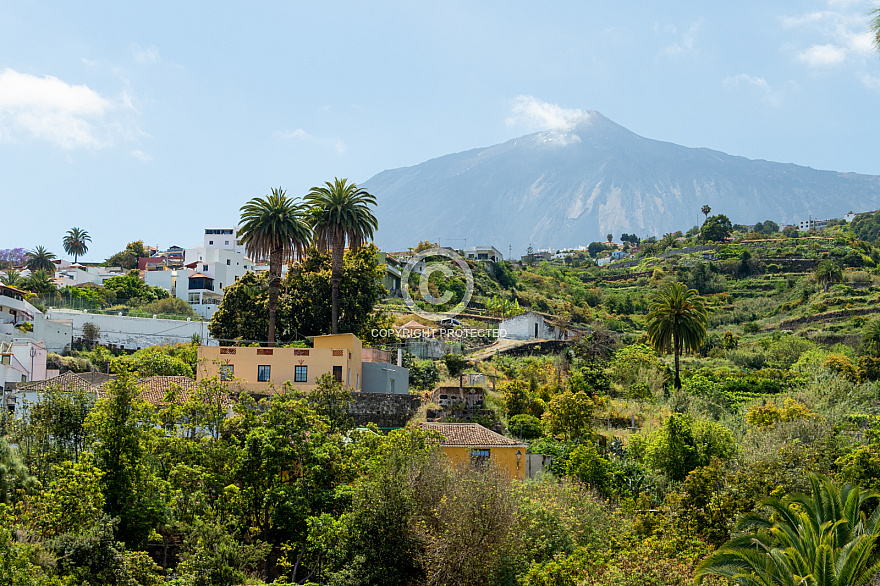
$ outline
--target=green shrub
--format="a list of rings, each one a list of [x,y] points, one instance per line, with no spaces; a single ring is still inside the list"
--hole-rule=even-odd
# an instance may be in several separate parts
[[[612,465],[608,459],[599,454],[596,446],[592,441],[588,441],[571,451],[566,467],[566,474],[577,479],[600,492],[607,492],[609,486],[612,469]]]
[[[707,420],[695,419],[689,415],[674,413],[663,422],[659,429],[647,435],[636,434],[630,437],[630,453],[635,460],[644,462],[648,467],[664,474],[672,480],[681,481],[695,468],[709,464],[714,457],[724,461],[731,458],[736,450],[736,442],[730,430],[720,424]]]
[[[508,430],[517,437],[529,440],[538,438],[543,435],[543,426],[540,420],[535,416],[525,413],[521,413],[510,418],[508,422]]]

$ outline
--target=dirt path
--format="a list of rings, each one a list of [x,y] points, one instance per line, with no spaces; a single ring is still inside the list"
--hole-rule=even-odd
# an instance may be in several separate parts
[[[540,341],[536,339],[524,340],[502,339],[498,339],[495,343],[490,346],[467,355],[468,359],[475,362],[489,360],[496,354],[500,352],[528,344],[533,344]]]

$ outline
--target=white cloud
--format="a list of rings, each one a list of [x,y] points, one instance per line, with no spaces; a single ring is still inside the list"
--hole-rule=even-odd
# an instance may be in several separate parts
[[[132,156],[142,162],[150,162],[154,159],[151,155],[140,150],[134,150],[130,152],[131,156]]]
[[[14,141],[26,138],[43,140],[65,149],[82,148],[102,148],[111,146],[117,138],[131,139],[139,133],[138,129],[127,116],[134,112],[129,95],[113,99],[104,96],[84,85],[72,85],[52,76],[39,77],[5,68],[0,74],[0,141]]]
[[[687,31],[682,34],[679,40],[668,45],[661,50],[661,53],[668,56],[676,56],[692,52],[695,46],[696,35],[702,25],[702,20],[692,23]],[[671,27],[671,32],[675,33],[675,28]]]
[[[774,90],[768,82],[763,78],[743,73],[727,77],[722,80],[722,86],[726,89],[730,91],[743,87],[756,89],[763,100],[774,106],[779,106],[782,101],[782,97],[781,92]]]
[[[301,129],[295,129],[295,131],[277,134],[279,138],[284,140],[295,139],[320,145],[333,147],[336,152],[340,154],[345,154],[347,150],[345,143],[340,139],[327,139],[316,137]]]
[[[844,48],[831,44],[824,45],[814,45],[798,55],[798,60],[802,61],[813,67],[822,66],[836,65],[843,62],[846,58],[847,52]]]
[[[858,0],[831,0],[827,3],[830,9],[793,16],[787,16],[780,19],[783,27],[803,31],[807,41],[800,43],[801,47],[808,44],[808,48],[797,52],[796,59],[813,67],[835,66],[850,61],[851,57],[872,55],[874,51],[873,37],[867,29],[868,19],[865,13],[863,1]]]
[[[568,130],[578,123],[588,121],[591,115],[588,111],[564,108],[558,105],[542,101],[532,96],[522,95],[515,97],[510,115],[505,121],[508,126],[522,125],[532,130]]]
[[[151,45],[145,49],[136,43],[133,43],[131,47],[135,60],[141,64],[151,64],[156,63],[159,59],[159,51],[155,45]]]
[[[869,89],[876,91],[880,91],[880,77],[878,77],[866,74],[861,75],[861,80],[864,86]]]

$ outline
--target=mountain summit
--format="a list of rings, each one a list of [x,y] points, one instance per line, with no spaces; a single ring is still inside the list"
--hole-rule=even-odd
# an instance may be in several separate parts
[[[377,196],[379,227],[377,241],[384,249],[401,250],[425,239],[451,245],[491,244],[506,253],[509,245],[522,251],[530,244],[536,248],[581,246],[596,240],[604,240],[607,234],[633,233],[646,237],[689,228],[704,221],[699,208],[708,203],[713,214],[724,213],[735,223],[747,224],[770,219],[780,224],[815,218],[839,217],[850,211],[865,211],[880,208],[880,177],[818,170],[812,168],[743,158],[704,148],[691,148],[641,137],[592,110],[571,128],[537,132],[493,146],[440,157],[411,167],[383,171],[361,185]]]

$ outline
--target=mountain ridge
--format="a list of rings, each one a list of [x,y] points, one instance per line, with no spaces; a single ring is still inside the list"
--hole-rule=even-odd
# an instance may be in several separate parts
[[[378,198],[379,230],[376,241],[384,248],[401,249],[426,239],[440,242],[467,239],[468,243],[523,250],[530,244],[536,248],[577,246],[625,232],[647,237],[702,224],[701,206],[708,203],[714,213],[724,213],[736,223],[752,223],[769,219],[787,224],[813,217],[838,217],[850,210],[863,211],[880,207],[880,176],[819,170],[793,164],[751,159],[703,147],[694,148],[642,137],[593,111],[567,129],[539,131],[497,144],[444,155],[416,165],[382,171],[361,184]]]

